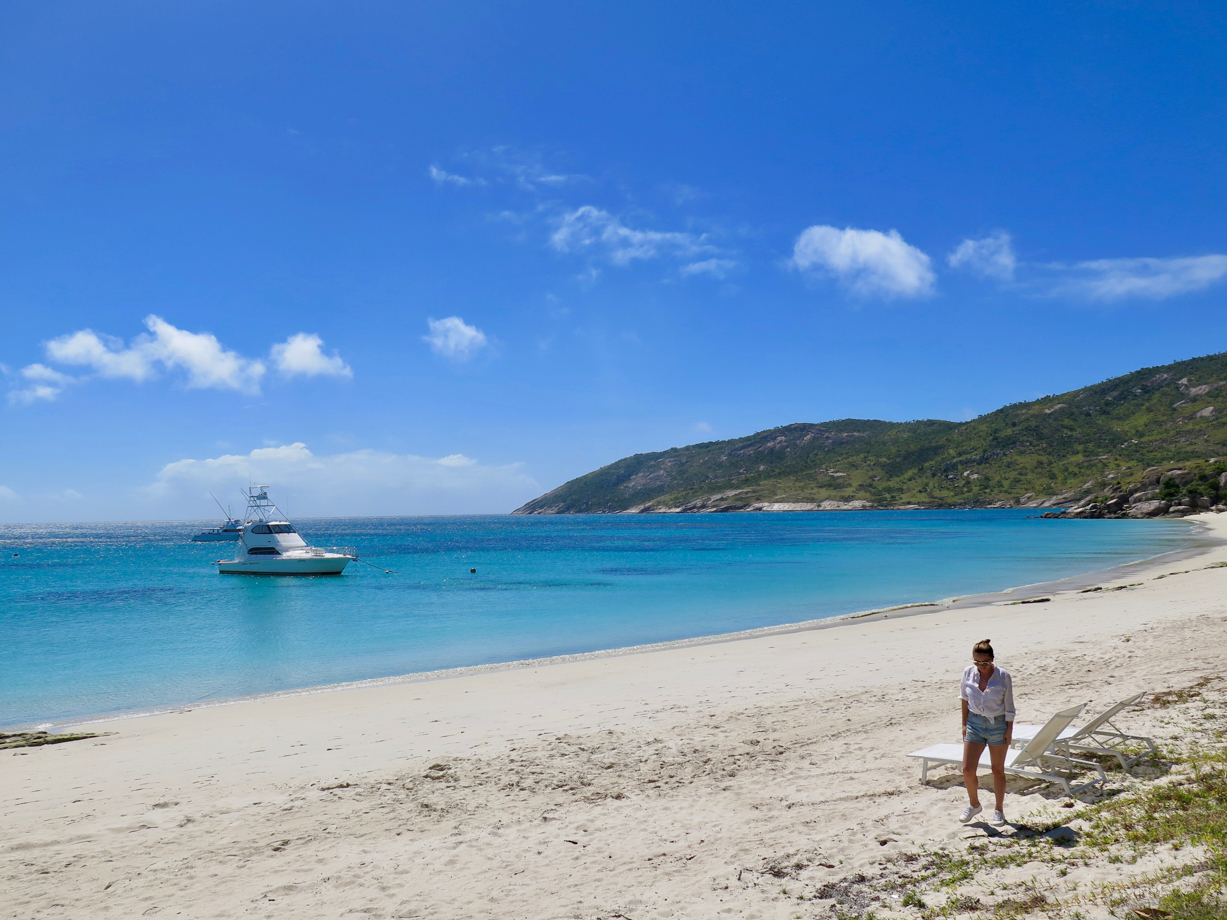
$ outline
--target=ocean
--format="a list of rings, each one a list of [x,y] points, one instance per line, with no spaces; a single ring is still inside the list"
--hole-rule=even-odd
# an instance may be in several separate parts
[[[332,577],[219,576],[210,562],[231,556],[235,543],[196,544],[189,539],[209,522],[0,525],[0,728],[50,723],[350,681],[691,638],[829,617],[875,608],[1001,590],[1102,569],[1191,546],[1194,528],[1182,521],[1041,521],[1023,510],[689,515],[489,516],[296,520],[296,525],[312,545],[356,547],[363,561]]]

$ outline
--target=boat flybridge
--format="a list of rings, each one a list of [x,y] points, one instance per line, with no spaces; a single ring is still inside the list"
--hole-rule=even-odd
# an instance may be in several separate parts
[[[340,574],[354,557],[347,554],[331,552],[307,544],[267,495],[267,486],[252,486],[244,493],[247,497],[247,509],[239,540],[237,557],[233,560],[217,562],[220,574],[295,575]]]

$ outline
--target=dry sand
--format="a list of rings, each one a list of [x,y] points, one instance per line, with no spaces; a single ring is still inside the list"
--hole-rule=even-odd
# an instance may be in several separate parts
[[[0,753],[0,916],[16,918],[57,917],[484,918],[830,917],[838,895],[902,856],[977,834],[955,823],[967,797],[953,769],[920,786],[917,766],[902,755],[937,741],[958,741],[957,681],[974,641],[990,636],[1014,680],[1020,720],[1037,721],[1077,701],[1094,711],[1136,691],[1183,688],[1227,666],[1227,567],[1227,546],[1104,584],[1141,583],[1123,590],[1056,594],[1050,603],[967,607],[731,641],[450,677],[285,696],[97,724],[106,738]],[[1052,790],[1017,792],[1011,786],[1006,813],[1014,821],[1055,805]],[[1171,733],[1153,709],[1124,717],[1125,728]],[[1227,538],[1227,516],[1199,518]]]

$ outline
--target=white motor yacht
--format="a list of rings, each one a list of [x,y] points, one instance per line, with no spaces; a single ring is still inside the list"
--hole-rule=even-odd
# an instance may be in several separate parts
[[[220,574],[290,575],[340,574],[354,557],[348,554],[331,552],[308,545],[267,496],[267,486],[253,486],[247,491],[248,505],[239,540],[237,557],[233,560],[217,562]]]

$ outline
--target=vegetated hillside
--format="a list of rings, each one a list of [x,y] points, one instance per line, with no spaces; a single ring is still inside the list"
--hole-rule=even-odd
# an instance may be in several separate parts
[[[818,424],[798,423],[731,440],[704,443],[625,458],[570,482],[524,505],[515,513],[579,513],[771,510],[862,507],[1049,507],[1073,503],[1115,481],[1139,481],[1147,467],[1201,462],[1227,456],[1227,352],[1139,371],[1061,395],[1008,406],[965,423],[931,420],[902,423],[849,419]]]

